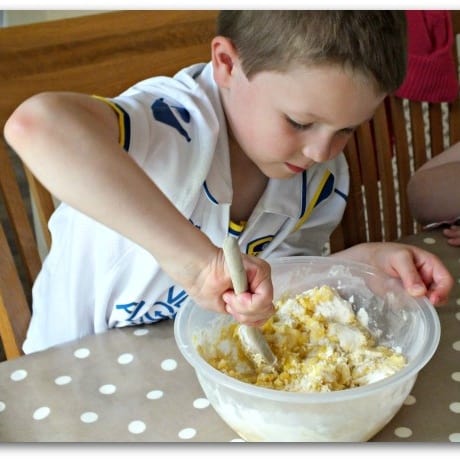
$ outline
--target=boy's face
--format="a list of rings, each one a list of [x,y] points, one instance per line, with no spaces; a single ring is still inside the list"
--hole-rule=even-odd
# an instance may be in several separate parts
[[[371,117],[385,95],[376,93],[372,85],[362,75],[354,75],[338,66],[324,65],[311,68],[299,67],[286,73],[264,72],[257,74],[250,80],[246,78],[239,65],[234,65],[229,78],[221,93],[230,129],[230,134],[239,146],[267,177],[280,179],[292,177],[315,164],[330,160],[341,152],[356,127]]]

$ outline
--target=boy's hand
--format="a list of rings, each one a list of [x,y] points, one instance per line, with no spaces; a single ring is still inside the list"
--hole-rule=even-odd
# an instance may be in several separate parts
[[[238,295],[234,293],[229,271],[225,262],[222,249],[217,248],[216,252],[206,268],[202,270],[199,276],[195,281],[193,286],[189,287],[187,291],[197,304],[206,309],[232,315],[237,322],[250,326],[262,326],[275,312],[273,301],[273,287],[271,277],[271,267],[267,262],[259,258],[242,254],[244,269],[245,267],[248,283],[248,291]]]
[[[447,301],[454,282],[453,278],[442,262],[436,255],[415,246],[399,243],[363,243],[336,254],[338,257],[342,256],[378,267],[391,276],[400,278],[405,289],[413,296],[426,296],[434,306],[440,306]]]

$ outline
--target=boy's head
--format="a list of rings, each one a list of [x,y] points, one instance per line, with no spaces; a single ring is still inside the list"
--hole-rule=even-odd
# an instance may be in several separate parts
[[[298,65],[321,65],[326,64],[339,65],[369,78],[375,85],[375,91],[383,93],[391,93],[402,84],[406,69],[406,24],[404,11],[380,11],[284,10],[265,11],[261,10],[240,10],[236,11],[224,10],[219,15],[217,25],[217,34],[230,38],[238,53],[242,67],[248,79],[262,71],[285,72]]]

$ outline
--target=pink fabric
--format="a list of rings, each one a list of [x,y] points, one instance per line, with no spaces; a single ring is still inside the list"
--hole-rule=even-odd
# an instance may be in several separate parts
[[[454,55],[454,38],[451,19],[449,11],[420,10],[408,10],[406,14],[408,33],[408,65],[405,79],[401,87],[395,92],[396,96],[413,100],[432,102],[452,102],[458,95],[459,87],[458,78]]]

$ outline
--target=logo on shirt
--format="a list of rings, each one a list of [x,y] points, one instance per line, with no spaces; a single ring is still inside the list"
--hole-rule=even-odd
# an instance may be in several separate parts
[[[272,235],[269,235],[262,237],[255,240],[251,242],[247,245],[247,252],[249,255],[258,256],[266,247],[273,239],[275,237]]]
[[[164,100],[164,98],[159,98],[153,102],[151,108],[153,115],[154,119],[160,122],[170,126],[174,128],[190,143],[191,139],[188,133],[182,126],[175,114],[177,113],[182,121],[189,124],[191,118],[190,114],[184,107],[180,106],[175,106],[167,104]]]
[[[166,298],[156,301],[152,304],[148,304],[145,300],[123,304],[115,304],[115,310],[122,314],[117,315],[117,321],[125,324],[134,325],[154,323],[166,319],[173,319],[184,301],[188,298],[188,294],[182,289],[175,291],[175,286],[171,286],[167,291]]]

